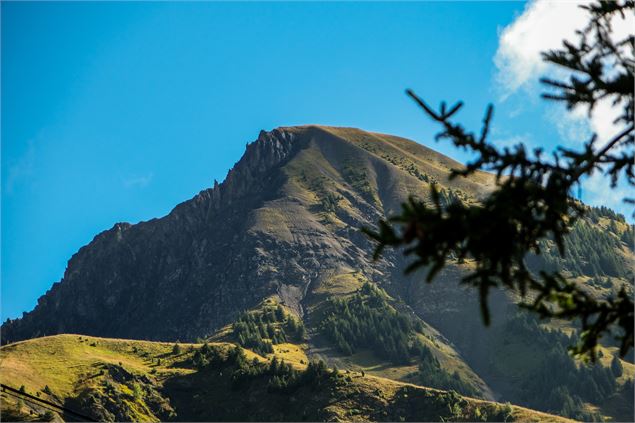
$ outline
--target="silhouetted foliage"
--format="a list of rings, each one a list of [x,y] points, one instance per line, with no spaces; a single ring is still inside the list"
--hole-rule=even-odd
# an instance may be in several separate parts
[[[436,184],[431,185],[432,204],[411,198],[400,214],[380,223],[377,231],[365,230],[378,244],[375,257],[387,246],[405,247],[404,254],[415,257],[407,272],[429,265],[427,280],[431,281],[451,258],[460,260],[473,259],[476,264],[462,282],[475,287],[479,292],[483,322],[489,324],[488,294],[492,288],[504,287],[532,300],[521,305],[545,317],[550,316],[581,320],[582,328],[580,340],[573,351],[595,358],[595,348],[600,337],[608,333],[620,341],[620,354],[625,355],[633,346],[634,303],[623,288],[617,295],[604,299],[596,299],[555,269],[532,272],[525,260],[529,253],[540,255],[547,239],[554,243],[561,257],[566,257],[566,236],[588,209],[569,195],[581,180],[596,171],[605,172],[614,188],[620,178],[631,186],[635,185],[633,146],[635,142],[633,120],[635,63],[632,58],[635,50],[635,38],[631,33],[624,39],[614,40],[610,20],[612,16],[633,13],[634,1],[628,0],[620,2],[603,1],[582,7],[589,11],[589,25],[577,32],[578,44],[564,41],[562,49],[543,53],[543,60],[572,72],[569,81],[561,81],[545,78],[541,80],[551,91],[542,96],[546,99],[565,103],[568,108],[586,107],[590,116],[599,101],[609,101],[621,111],[614,123],[614,135],[598,142],[596,134],[586,143],[581,151],[560,147],[547,158],[539,148],[529,153],[523,144],[500,149],[487,140],[494,109],[488,106],[480,133],[469,132],[453,120],[462,105],[461,101],[448,109],[444,102],[436,112],[409,89],[408,94],[417,102],[427,115],[443,127],[436,139],[448,139],[457,147],[475,153],[477,157],[463,168],[452,170],[451,178],[464,177],[480,170],[492,171],[497,176],[497,188],[479,204],[454,203],[443,205]],[[618,267],[610,262],[597,264],[609,274],[619,273]]]

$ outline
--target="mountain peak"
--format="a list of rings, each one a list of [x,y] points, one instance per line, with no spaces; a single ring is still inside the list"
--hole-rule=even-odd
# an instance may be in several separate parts
[[[364,268],[365,277],[373,278],[388,271],[389,263],[370,261],[372,244],[357,231],[398,210],[402,202],[412,193],[425,195],[434,181],[466,198],[484,187],[478,178],[447,182],[448,167],[455,162],[412,141],[353,128],[304,125],[260,131],[257,139],[247,145],[245,153],[228,173],[225,179],[175,207],[167,216],[134,225],[122,224],[103,232],[71,258],[63,279],[41,298],[35,310],[3,327],[5,339],[14,340],[69,331],[96,335],[158,339],[192,339],[211,332],[227,322],[240,310],[255,305],[266,295],[278,294],[296,312],[303,314],[302,300],[327,273]]]

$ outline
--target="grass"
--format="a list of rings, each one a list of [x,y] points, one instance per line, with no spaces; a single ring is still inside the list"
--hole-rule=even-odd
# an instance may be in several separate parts
[[[101,383],[109,377],[107,368],[119,368],[129,374],[152,378],[153,383],[160,378],[192,372],[188,369],[181,369],[172,367],[179,356],[172,354],[173,344],[166,343],[112,339],[74,335],[58,335],[20,342],[2,347],[0,357],[0,371],[3,376],[3,382],[16,388],[24,386],[26,392],[54,402],[62,403],[69,398],[75,397],[79,391],[87,389],[103,394]],[[144,402],[134,396],[131,390],[124,384],[114,382],[118,389],[125,397],[124,402],[129,410],[130,420],[153,421],[159,420],[148,408]],[[49,386],[51,395],[44,393],[44,386]],[[161,365],[156,364],[160,358]]]
[[[396,365],[379,358],[370,350],[364,349],[350,356],[338,359],[338,367],[346,369],[350,369],[357,372],[363,371],[369,375],[396,380],[407,380],[410,374],[417,371],[417,364],[400,365]]]
[[[274,353],[267,356],[269,358],[275,356],[290,364],[297,369],[305,369],[310,359],[306,354],[304,346],[288,343],[273,345]]]
[[[412,141],[388,135],[361,131],[350,128],[330,128],[326,131],[351,142],[378,157],[385,160],[414,177],[421,179],[419,175],[424,175],[426,180],[422,179],[426,184],[431,182],[447,184],[447,172],[452,167],[460,166],[458,163]],[[419,174],[414,174],[416,169]]]
[[[3,347],[0,357],[0,367],[4,380],[12,382],[18,386],[24,385],[27,391],[33,394],[42,390],[47,384],[55,395],[62,397],[72,395],[76,382],[89,379],[99,373],[99,365],[106,363],[120,365],[131,372],[146,374],[153,369],[168,371],[169,359],[164,359],[162,366],[156,366],[153,362],[156,358],[170,356],[173,344],[165,343],[111,339],[74,335],[57,335],[13,344]],[[68,362],[68,356],[75,357],[71,366]],[[132,348],[137,348],[136,354]]]
[[[165,381],[177,377],[183,377],[196,372],[187,363],[193,353],[201,344],[179,344],[181,353],[173,353],[174,343],[113,339],[74,335],[56,335],[11,344],[0,348],[0,371],[4,383],[17,389],[23,386],[27,393],[61,404],[87,390],[103,397],[111,396],[105,387],[109,385],[115,388],[120,405],[126,410],[125,419],[132,421],[156,421],[163,420],[149,406],[150,399],[154,402],[167,402],[156,393]],[[247,359],[264,361],[267,359],[245,349]],[[212,344],[225,349],[233,348],[233,344],[220,342]],[[4,407],[13,410],[15,405],[8,398],[4,398]],[[44,393],[44,386],[50,387],[51,395]],[[159,398],[149,398],[149,393]],[[121,372],[125,376],[117,377]]]
[[[367,279],[360,271],[353,271],[345,273],[335,274],[328,278],[326,278],[314,292],[317,294],[325,294],[343,296],[354,294],[357,290],[363,286]]]
[[[263,207],[254,210],[250,217],[249,226],[255,229],[276,237],[282,241],[289,242],[293,241],[293,236],[289,228],[290,226],[290,219],[287,213],[280,208],[270,207]]]
[[[18,387],[23,384],[28,392],[35,393],[48,384],[59,402],[69,401],[79,396],[82,390],[87,390],[103,402],[119,400],[118,406],[125,411],[124,418],[135,421],[154,421],[168,418],[160,412],[174,412],[172,406],[186,397],[195,402],[201,413],[205,413],[208,395],[215,395],[216,405],[222,396],[225,407],[246,407],[257,416],[274,418],[288,416],[285,410],[322,410],[321,415],[328,419],[362,421],[395,419],[400,412],[408,420],[417,420],[416,416],[430,419],[440,409],[438,403],[446,395],[442,391],[406,384],[385,378],[353,372],[341,372],[333,385],[325,386],[318,391],[300,390],[292,395],[270,394],[261,386],[256,384],[247,388],[247,392],[257,403],[244,403],[242,393],[233,391],[226,386],[229,375],[201,373],[188,366],[188,359],[201,344],[180,344],[182,353],[174,355],[172,343],[110,339],[72,335],[58,335],[11,344],[0,349],[0,368],[4,383]],[[276,345],[275,355],[301,370],[308,359],[302,346],[291,344]],[[476,407],[491,414],[502,406],[491,402],[462,398],[461,403],[465,413],[472,413]],[[566,420],[514,406],[513,411],[515,420],[538,421],[548,418],[553,421]],[[2,404],[4,416],[14,415],[16,405],[3,395]],[[268,359],[246,350],[247,360],[265,361]],[[359,362],[365,362],[367,369],[375,365],[371,356],[359,356]],[[118,369],[123,369],[131,375],[123,378],[116,376]],[[227,343],[214,343],[226,351],[234,346]],[[29,419],[27,406],[21,410],[21,418]],[[107,393],[108,385],[114,386],[115,393]],[[99,369],[107,368],[106,375],[100,375]],[[178,419],[179,415],[171,415],[170,419]],[[125,380],[131,377],[136,381]]]

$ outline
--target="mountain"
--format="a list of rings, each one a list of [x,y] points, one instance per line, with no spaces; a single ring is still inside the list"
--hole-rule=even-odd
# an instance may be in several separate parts
[[[192,340],[210,333],[233,319],[238,311],[250,308],[269,295],[278,294],[301,315],[308,297],[324,280],[359,269],[372,280],[390,273],[395,264],[387,260],[375,264],[370,260],[371,242],[357,229],[374,224],[379,218],[398,210],[408,193],[426,193],[429,182],[444,180],[450,168],[459,164],[412,141],[354,130],[310,126],[262,132],[257,140],[249,145],[243,157],[228,174],[225,181],[179,205],[167,216],[134,225],[119,223],[98,235],[70,259],[63,278],[39,299],[37,307],[22,318],[3,325],[5,339],[12,341],[56,333],[73,332],[104,336],[164,340]],[[447,183],[447,187],[463,195],[478,196],[493,187],[490,175],[480,174],[473,178]]]
[[[567,356],[566,347],[577,337],[575,324],[557,321],[540,321],[518,311],[513,297],[498,291],[490,297],[493,319],[491,328],[482,327],[475,294],[458,283],[470,262],[450,264],[432,284],[424,284],[422,272],[406,277],[403,271],[408,264],[399,253],[387,251],[378,262],[371,259],[374,245],[358,230],[398,211],[409,194],[426,200],[432,183],[440,189],[442,200],[476,203],[496,186],[493,175],[482,172],[449,181],[449,170],[462,165],[418,143],[398,137],[347,128],[304,126],[262,131],[222,182],[177,206],[165,217],[132,225],[121,222],[97,236],[70,259],[63,278],[39,299],[36,309],[2,325],[3,343],[62,333],[158,341],[194,341],[199,338],[236,343],[263,354],[280,354],[280,345],[340,368],[499,401],[506,401],[579,419],[594,419],[605,416],[624,421],[633,420],[633,359],[618,360],[615,345],[606,339],[599,364],[588,366]],[[624,285],[633,293],[631,272],[633,227],[607,208],[589,208],[587,217],[577,224],[567,241],[567,256],[560,258],[549,241],[545,242],[545,256],[528,257],[534,268],[557,267],[598,296],[608,296]],[[290,327],[268,308],[275,303],[296,318]],[[622,371],[612,370],[614,360]]]

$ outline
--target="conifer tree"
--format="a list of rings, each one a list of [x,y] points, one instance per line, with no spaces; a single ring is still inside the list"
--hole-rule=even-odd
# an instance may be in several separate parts
[[[181,348],[179,344],[177,343],[175,343],[172,349],[172,354],[177,355],[181,354]]]
[[[611,363],[611,370],[613,374],[616,378],[621,376],[623,372],[623,367],[621,362],[617,355],[615,355],[612,360]]]

